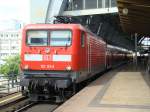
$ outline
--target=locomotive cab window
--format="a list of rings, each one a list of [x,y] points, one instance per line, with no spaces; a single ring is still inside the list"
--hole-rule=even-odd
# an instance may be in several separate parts
[[[48,34],[47,36],[47,31],[28,31],[27,34],[27,44],[31,46],[46,46],[47,44],[47,38]]]
[[[81,47],[84,47],[85,45],[85,33],[83,31],[81,34]]]
[[[71,31],[69,30],[52,30],[54,31],[50,31],[50,46],[70,46],[71,44]]]

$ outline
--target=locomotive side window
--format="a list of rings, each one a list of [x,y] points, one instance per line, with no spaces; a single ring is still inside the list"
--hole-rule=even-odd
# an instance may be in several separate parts
[[[86,33],[82,32],[81,37],[81,46],[84,47],[85,45],[85,34]]]
[[[56,31],[52,30],[50,33],[50,46],[70,46],[71,44],[71,31],[67,30],[54,30]]]
[[[27,34],[27,44],[31,46],[46,46],[47,44],[47,38],[48,34],[47,36],[47,31],[28,31]]]

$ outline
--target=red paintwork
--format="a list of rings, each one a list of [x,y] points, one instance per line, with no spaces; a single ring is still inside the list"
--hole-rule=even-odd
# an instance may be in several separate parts
[[[117,56],[117,54],[109,53],[108,57],[107,55],[107,60],[105,59],[106,57],[106,43],[101,39],[95,38],[95,35],[91,33],[85,29],[81,25],[75,24],[52,24],[54,25],[48,24],[34,24],[36,25],[30,24],[32,25],[27,25],[23,30],[22,36],[22,40],[21,59],[21,69],[24,70],[25,65],[28,65],[29,67],[28,71],[29,70],[51,70],[53,71],[57,70],[61,71],[66,70],[66,67],[71,65],[72,71],[83,71],[88,70],[89,65],[88,64],[88,60],[90,60],[90,62],[91,70],[95,70],[97,71],[101,68],[98,68],[102,66],[105,67],[106,65],[106,63],[109,59],[109,64],[110,66],[113,62],[113,60],[116,61],[120,61],[124,55]],[[72,45],[69,47],[51,47],[50,46],[44,47],[30,47],[26,45],[26,31],[29,30],[42,30],[44,29],[48,30],[55,29],[70,29],[72,32]],[[30,61],[24,61],[24,54],[37,54],[48,55],[52,55],[56,53],[54,52],[57,51],[57,55],[61,55],[64,54],[68,55],[72,55],[72,59],[71,62],[62,62],[44,61],[38,61],[34,62]],[[81,45],[81,32],[82,30],[85,34],[85,47],[82,48]],[[50,53],[48,54],[44,53],[46,48],[50,48]],[[41,68],[41,65],[47,66],[45,68]],[[88,52],[91,55],[89,56],[88,57]],[[49,57],[51,61],[51,56]],[[91,49],[89,52],[89,48]],[[111,57],[113,54],[113,58]],[[50,67],[53,66],[55,67]],[[89,44],[88,42],[89,40]]]

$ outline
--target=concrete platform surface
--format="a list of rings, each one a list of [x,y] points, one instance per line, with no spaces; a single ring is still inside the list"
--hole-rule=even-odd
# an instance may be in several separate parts
[[[144,70],[140,69],[134,69],[134,68],[133,64],[128,64],[116,70],[112,70],[107,73],[106,73],[95,81],[93,82],[71,98],[57,109],[56,108],[55,112],[150,112],[150,75],[145,72]]]

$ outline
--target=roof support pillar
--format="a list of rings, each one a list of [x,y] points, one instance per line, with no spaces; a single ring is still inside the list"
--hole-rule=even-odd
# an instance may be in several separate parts
[[[138,62],[137,57],[137,36],[138,36],[136,32],[135,34],[135,62],[136,68],[137,70],[137,64],[138,66],[137,60]]]

